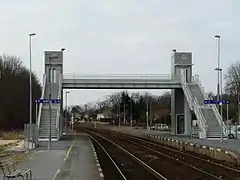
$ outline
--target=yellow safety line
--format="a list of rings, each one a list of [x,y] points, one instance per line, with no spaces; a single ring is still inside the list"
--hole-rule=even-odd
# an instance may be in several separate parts
[[[75,140],[76,136],[74,134],[74,139],[69,149],[68,150],[64,159],[64,163],[66,161],[69,156],[70,153],[72,149],[75,142]],[[58,174],[60,173],[60,169],[58,169],[54,176],[52,180],[55,180]]]
[[[74,134],[74,139],[69,149],[68,150],[64,159],[64,163],[66,161],[69,156],[70,153],[72,149],[75,142],[75,140],[76,136]]]
[[[60,172],[60,169],[58,169],[54,176],[52,180],[55,180],[57,176]]]

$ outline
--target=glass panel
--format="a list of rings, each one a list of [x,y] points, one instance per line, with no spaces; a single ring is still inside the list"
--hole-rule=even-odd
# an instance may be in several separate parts
[[[54,67],[53,72],[53,82],[56,83],[56,69]]]
[[[49,68],[48,76],[49,80],[49,82],[52,82],[52,70],[53,69]]]

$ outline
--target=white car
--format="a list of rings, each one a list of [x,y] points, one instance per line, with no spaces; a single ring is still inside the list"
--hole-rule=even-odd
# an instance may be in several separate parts
[[[229,133],[228,132],[228,137],[229,139],[233,139],[236,138],[236,128],[237,130],[237,138],[240,138],[240,125],[237,125],[237,129],[236,126],[234,126],[236,125],[232,126]]]

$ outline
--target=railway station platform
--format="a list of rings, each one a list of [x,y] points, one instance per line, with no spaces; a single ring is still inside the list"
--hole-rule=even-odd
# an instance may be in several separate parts
[[[103,180],[103,176],[102,172],[100,172],[96,162],[96,154],[94,157],[94,149],[90,140],[87,135],[83,134],[79,134],[74,133],[74,134],[64,136],[60,141],[56,142],[52,142],[52,146],[51,150],[48,150],[47,142],[41,142],[40,147],[36,148],[30,157],[22,163],[17,164],[17,168],[25,169],[29,168],[32,169],[33,176],[33,180],[64,180],[68,179],[89,180]]]

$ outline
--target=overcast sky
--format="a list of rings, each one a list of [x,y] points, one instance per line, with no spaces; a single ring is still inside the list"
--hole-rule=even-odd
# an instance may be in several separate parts
[[[32,62],[33,69],[42,81],[43,72],[43,52],[47,50],[58,50],[63,47],[67,49],[64,53],[64,72],[68,74],[99,73],[103,74],[110,73],[121,73],[130,74],[137,73],[145,74],[149,73],[166,74],[170,74],[170,57],[172,49],[177,49],[179,51],[188,51],[193,52],[194,73],[198,73],[204,86],[207,91],[215,91],[216,87],[216,73],[213,69],[217,66],[217,48],[216,40],[212,37],[216,34],[222,35],[222,49],[221,56],[222,66],[225,72],[229,65],[239,59],[240,35],[240,0],[204,0],[200,1],[190,0],[73,0],[14,0],[0,1],[0,2],[0,22],[1,26],[0,31],[1,36],[0,41],[0,53],[19,56],[23,61],[24,65],[29,66],[28,34],[34,32],[37,34],[33,39]],[[99,91],[95,90],[73,90],[69,96],[69,104],[80,104],[101,99],[106,95],[110,94],[114,91],[103,90]],[[158,91],[151,91],[156,94]]]

